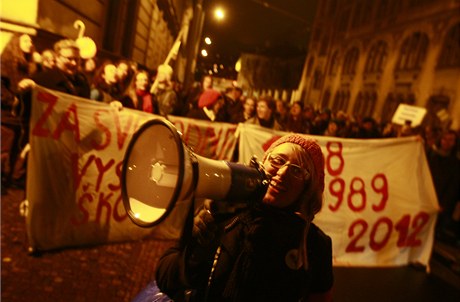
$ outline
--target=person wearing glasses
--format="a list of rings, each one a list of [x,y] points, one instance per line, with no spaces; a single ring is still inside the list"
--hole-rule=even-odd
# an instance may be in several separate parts
[[[297,134],[289,134],[276,140],[265,153],[261,164],[269,179],[269,184],[266,192],[261,201],[247,202],[247,206],[236,214],[221,220],[215,210],[215,205],[219,201],[207,201],[194,217],[192,234],[186,242],[167,250],[158,263],[155,283],[161,293],[177,301],[332,301],[333,274],[332,263],[332,239],[313,223],[314,216],[321,210],[325,183],[324,176],[324,158],[320,147],[312,138]]]
[[[80,70],[80,50],[75,41],[70,39],[64,39],[54,43],[55,61],[55,68],[45,69],[37,73],[30,79],[22,81],[20,87],[23,98],[27,104],[25,104],[26,110],[24,116],[28,119],[29,117],[31,93],[31,89],[37,84],[46,88],[85,98],[90,98],[90,85],[85,75]]]
[[[56,54],[56,68],[37,73],[33,79],[36,84],[58,91],[85,98],[90,98],[90,85],[85,75],[80,70],[80,51],[75,41],[70,39],[64,39],[55,43],[54,47],[54,51]]]

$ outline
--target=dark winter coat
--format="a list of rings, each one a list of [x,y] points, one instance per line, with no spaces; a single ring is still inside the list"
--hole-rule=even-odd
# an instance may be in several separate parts
[[[305,222],[295,214],[267,207],[248,210],[232,219],[226,226],[219,240],[211,247],[204,247],[192,240],[185,248],[175,247],[168,250],[159,262],[156,277],[159,288],[176,301],[183,301],[186,290],[191,290],[193,301],[298,301],[312,293],[323,293],[331,289],[333,283],[332,260],[332,246],[331,239],[312,223],[309,229],[307,243],[309,266],[308,270],[295,267],[295,261],[301,238],[304,234]],[[208,288],[208,281],[215,257],[217,261]],[[219,255],[215,256],[218,249]]]

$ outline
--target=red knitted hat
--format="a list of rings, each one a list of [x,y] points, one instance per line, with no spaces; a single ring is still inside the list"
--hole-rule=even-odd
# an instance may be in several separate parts
[[[212,89],[208,89],[203,92],[199,98],[198,104],[199,108],[201,108],[211,106],[216,103],[221,96],[221,94],[216,90]]]
[[[317,179],[322,193],[324,191],[325,181],[325,175],[324,170],[325,166],[324,157],[322,151],[320,147],[315,140],[304,135],[294,134],[289,134],[284,136],[283,136],[274,142],[265,153],[264,158],[276,147],[284,143],[291,143],[296,144],[300,146],[308,153],[312,160],[315,168],[316,175],[314,175]]]

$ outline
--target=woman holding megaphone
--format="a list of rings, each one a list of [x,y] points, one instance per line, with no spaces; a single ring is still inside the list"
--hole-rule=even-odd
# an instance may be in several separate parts
[[[324,184],[324,159],[320,147],[313,139],[296,134],[291,134],[282,137],[273,143],[264,155],[262,166],[270,179],[268,188],[261,202],[247,202],[248,206],[231,217],[224,220],[217,218],[213,205],[218,202],[205,202],[194,218],[192,234],[185,244],[181,244],[166,251],[159,261],[156,273],[156,281],[160,290],[176,301],[331,301],[333,281],[332,258],[332,240],[312,222],[315,215],[322,207]]]

